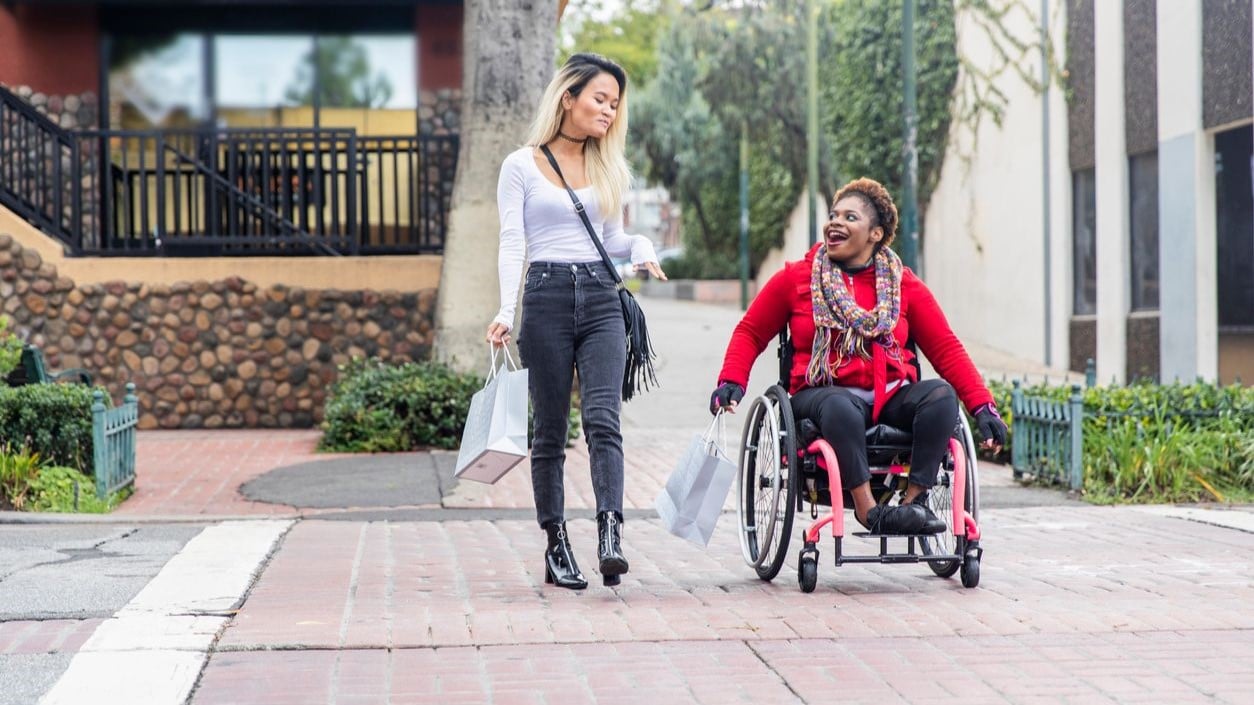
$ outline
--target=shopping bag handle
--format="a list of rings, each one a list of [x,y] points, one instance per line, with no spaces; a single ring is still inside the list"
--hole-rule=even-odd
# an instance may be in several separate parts
[[[520,368],[513,358],[508,346],[502,346],[498,348],[497,346],[489,343],[490,363],[490,369],[485,381],[485,388],[498,374],[498,354],[503,352],[503,356],[504,365],[508,371],[516,371]]]
[[[712,447],[719,455],[728,458],[724,449],[726,446],[726,433],[725,410],[720,408],[709,426],[702,435],[702,439],[706,442],[707,447]],[[717,439],[714,435],[717,430]]]

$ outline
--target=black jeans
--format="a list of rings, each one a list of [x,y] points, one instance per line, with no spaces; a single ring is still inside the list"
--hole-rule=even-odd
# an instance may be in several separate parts
[[[939,379],[931,379],[908,385],[897,391],[883,406],[877,422],[913,432],[909,481],[930,488],[935,484],[948,443],[957,422],[958,404],[955,392],[947,382]],[[817,425],[824,439],[832,445],[839,463],[842,486],[846,491],[871,479],[866,449],[865,431],[871,424],[872,405],[844,389],[837,387],[816,387],[802,390],[792,397],[792,408],[797,419],[809,418]]]
[[[622,511],[624,488],[624,465],[620,421],[622,381],[626,364],[626,336],[622,310],[614,280],[602,262],[576,264],[531,263],[525,281],[518,341],[522,361],[529,371],[529,387],[534,413],[531,470],[537,519],[541,526],[564,519],[564,463],[573,376],[578,371],[583,430],[588,446],[597,511]]]

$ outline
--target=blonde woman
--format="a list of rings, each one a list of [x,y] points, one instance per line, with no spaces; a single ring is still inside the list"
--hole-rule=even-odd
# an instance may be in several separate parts
[[[487,329],[488,343],[506,346],[513,330],[519,280],[527,263],[518,346],[529,375],[534,418],[531,469],[538,523],[546,531],[545,582],[565,588],[582,589],[587,587],[568,540],[564,515],[564,459],[573,377],[578,369],[583,427],[588,446],[597,511],[599,571],[606,586],[618,585],[629,567],[621,547],[624,465],[620,426],[621,392],[626,360],[626,331],[616,283],[604,264],[566,188],[573,189],[598,237],[611,255],[631,257],[632,262],[664,281],[652,244],[646,237],[625,234],[622,222],[622,198],[632,179],[624,154],[627,129],[627,76],[619,65],[596,54],[573,54],[546,88],[526,145],[505,158],[498,183],[500,311]]]

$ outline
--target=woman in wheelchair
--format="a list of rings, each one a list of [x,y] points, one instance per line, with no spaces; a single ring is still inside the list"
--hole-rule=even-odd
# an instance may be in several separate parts
[[[796,419],[809,419],[836,452],[842,486],[850,491],[857,520],[873,534],[937,534],[947,527],[927,505],[927,491],[934,485],[957,419],[959,398],[976,419],[984,447],[999,448],[1005,441],[1006,429],[988,389],[928,288],[889,248],[898,227],[898,212],[890,195],[880,183],[863,177],[847,184],[835,194],[822,240],[799,261],[789,263],[765,284],[732,334],[711,402],[711,412],[732,411],[743,397],[753,363],[776,334],[787,326],[795,351],[789,377],[789,392]],[[872,490],[865,431],[877,422],[913,433],[908,486],[900,505],[878,505]],[[943,378],[921,381],[911,343],[915,343]]]

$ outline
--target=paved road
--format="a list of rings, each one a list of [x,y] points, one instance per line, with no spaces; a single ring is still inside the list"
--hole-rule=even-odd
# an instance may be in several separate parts
[[[115,524],[35,525],[0,525],[0,705],[28,705],[36,701],[68,667],[71,658],[97,627],[131,600],[191,538],[202,531],[201,525],[119,525]]]

